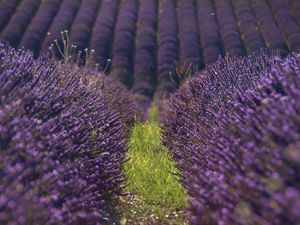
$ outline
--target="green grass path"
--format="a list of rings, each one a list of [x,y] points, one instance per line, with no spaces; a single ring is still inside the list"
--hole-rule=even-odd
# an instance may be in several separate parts
[[[123,198],[123,213],[122,224],[183,224],[183,215],[182,210],[186,203],[186,195],[185,191],[174,174],[178,172],[167,149],[160,144],[161,131],[157,122],[147,122],[143,124],[139,123],[134,126],[128,144],[129,150],[128,155],[129,159],[124,166],[124,171],[127,178],[125,191],[130,193],[129,197]]]

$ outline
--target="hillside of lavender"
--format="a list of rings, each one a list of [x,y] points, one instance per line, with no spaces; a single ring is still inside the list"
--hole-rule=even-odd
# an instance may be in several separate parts
[[[130,160],[128,156],[131,131],[134,126],[149,120],[148,113],[158,108],[159,119],[155,122],[161,127],[161,143],[167,149],[179,172],[174,174],[186,191],[188,204],[182,209],[184,220],[193,225],[300,225],[300,0],[0,0],[0,224],[18,225],[25,224],[126,224],[119,209],[120,199],[127,195],[125,184],[127,175],[123,170],[125,163]]]

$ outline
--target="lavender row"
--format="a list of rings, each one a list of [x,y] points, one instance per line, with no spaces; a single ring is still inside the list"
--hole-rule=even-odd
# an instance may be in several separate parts
[[[119,0],[113,0],[111,1],[103,1],[99,12],[94,26],[90,44],[90,48],[94,50],[95,62],[99,64],[99,68],[102,72],[107,68],[111,58],[111,52],[113,36],[114,28],[116,20],[118,9]]]
[[[75,46],[76,46],[76,51],[79,51],[84,52],[85,49],[89,47],[89,42],[92,32],[92,28],[94,24],[97,14],[100,3],[98,0],[82,0],[81,7],[80,7],[76,16],[73,22],[73,24],[70,30],[70,43]]]
[[[134,55],[134,41],[136,29],[136,25],[138,6],[138,0],[123,0],[120,4],[115,28],[113,41],[112,48],[112,58],[111,71],[110,75],[119,81],[124,85],[131,86],[132,81],[133,61],[132,59]]]
[[[177,0],[177,9],[178,29],[178,33],[180,49],[179,61],[179,65],[184,68],[191,67],[194,72],[203,67],[203,60],[201,55],[200,40],[198,31],[198,27],[196,7],[194,0],[189,1],[183,0]]]
[[[39,6],[41,2],[41,0],[25,0],[20,3],[20,4],[16,11],[11,17],[11,18],[5,27],[0,35],[0,42],[4,43],[8,43],[12,46],[17,48],[26,29],[35,13]]]
[[[250,4],[249,0],[242,1],[234,0],[232,2],[232,4],[233,4],[236,17],[237,18],[242,39],[244,42],[247,52],[248,53],[252,53],[259,50],[265,46],[264,40],[260,31],[258,27],[256,19]]]
[[[295,19],[296,20],[298,25],[300,26],[300,3],[299,1],[291,0],[287,0],[288,5]]]
[[[215,0],[214,2],[215,12],[220,31],[220,34],[222,38],[225,54],[231,56],[241,56],[245,55],[245,51],[243,43],[240,37],[241,37],[237,24],[232,6],[230,0]]]
[[[20,1],[21,0],[2,0],[0,3],[0,33],[5,26],[16,9]]]
[[[216,224],[221,222],[225,224],[273,224],[277,225],[290,224],[299,224],[300,220],[298,213],[300,196],[299,185],[299,156],[298,145],[300,136],[299,131],[296,127],[299,121],[299,86],[299,58],[290,57],[280,67],[274,68],[268,78],[264,79],[257,90],[240,93],[239,98],[231,103],[232,111],[228,114],[219,115],[217,124],[213,133],[206,135],[213,140],[206,147],[194,148],[196,151],[209,153],[198,158],[198,166],[194,167],[192,174],[186,181],[189,191],[193,196],[192,207],[192,224],[198,224],[202,220],[206,224]]]
[[[269,4],[272,9],[274,17],[287,43],[290,50],[295,50],[293,51],[299,50],[300,46],[300,28],[298,24],[297,24],[290,11],[285,2],[281,0],[276,0],[272,1],[268,0]]]
[[[207,140],[205,135],[210,132],[216,121],[216,115],[221,110],[227,110],[227,107],[220,107],[231,100],[233,95],[234,90],[239,90],[242,92],[254,86],[254,81],[260,77],[263,72],[268,72],[271,65],[275,63],[273,59],[268,57],[267,53],[262,52],[247,58],[234,58],[230,57],[226,60],[220,60],[208,67],[193,78],[188,79],[169,101],[169,111],[167,110],[163,119],[163,134],[166,138],[162,139],[164,143],[178,160],[178,166],[184,170],[186,170],[194,164],[188,161],[197,153],[193,153],[184,147],[192,140],[189,136],[192,130],[196,130],[203,135],[202,140],[204,146]]]
[[[46,36],[41,45],[41,53],[45,54],[45,53],[49,52],[49,48],[51,45],[55,45],[55,48],[53,48],[54,53],[56,57],[61,58],[63,57],[65,45],[63,40],[62,33],[63,32],[70,29],[76,16],[77,12],[79,9],[81,4],[81,0],[63,0],[63,1],[56,16],[54,18]],[[61,49],[61,53],[59,50],[57,49]]]
[[[161,100],[161,97],[169,95],[172,92],[177,89],[178,81],[176,69],[176,63],[178,51],[177,25],[176,10],[176,3],[172,0],[165,0],[160,2],[159,8],[158,23],[158,31],[159,35],[158,40],[157,66],[157,79],[156,98]]]
[[[136,42],[134,64],[134,81],[132,89],[134,93],[141,94],[150,98],[152,97],[154,90],[155,86],[156,74],[156,35],[157,19],[157,15],[158,5],[156,0],[141,0],[139,5],[138,16],[138,21],[136,37]]]
[[[46,35],[47,31],[51,24],[53,19],[55,16],[57,12],[62,1],[63,0],[46,0],[41,3],[41,5],[36,14],[33,18],[24,35],[20,43],[20,47],[25,47],[23,48],[29,49],[33,52],[35,56],[37,56],[40,50],[42,41],[43,41]]]
[[[260,28],[264,37],[266,44],[267,47],[274,50],[277,49],[283,52],[287,52],[287,46],[283,37],[282,36],[280,31],[273,17],[272,12],[268,4],[265,0],[257,1],[259,0],[252,0],[251,3],[254,12]]]
[[[206,65],[214,62],[217,61],[218,57],[222,55],[222,43],[219,32],[219,28],[216,20],[216,16],[214,11],[212,2],[209,0],[196,0],[197,6],[197,13],[199,32],[203,57],[204,62]]]
[[[46,58],[42,58],[37,61],[33,60],[29,52],[17,51],[1,46],[0,56],[3,60],[0,65],[1,70],[0,79],[1,87],[0,122],[0,161],[1,165],[0,172],[2,178],[0,182],[0,224],[94,224],[113,223],[114,219],[111,214],[114,200],[122,191],[123,175],[121,171],[121,166],[125,159],[127,130],[124,125],[134,118],[134,114],[129,115],[123,110],[128,107],[134,109],[133,102],[125,89],[102,77],[96,72],[89,70],[78,70],[74,66],[58,64]],[[117,101],[123,95],[129,97],[121,103]],[[118,90],[113,95],[112,90]]]
[[[191,224],[299,224],[299,218],[297,214],[299,208],[299,169],[297,165],[299,160],[297,148],[300,136],[296,127],[299,121],[299,95],[300,63],[299,56],[295,55],[288,58],[283,62],[277,58],[268,58],[259,55],[262,65],[256,60],[257,56],[236,62],[221,62],[210,67],[196,78],[190,80],[172,99],[169,111],[164,118],[164,141],[174,154],[174,158],[178,160],[178,166],[183,172],[183,183],[191,196],[190,217]],[[275,67],[269,72],[271,65]]]

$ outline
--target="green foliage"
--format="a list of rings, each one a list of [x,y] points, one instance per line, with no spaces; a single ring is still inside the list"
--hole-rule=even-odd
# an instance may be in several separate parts
[[[154,123],[155,122],[159,121],[159,118],[160,114],[158,108],[154,105],[153,105],[149,108],[148,115],[148,119],[149,121]]]
[[[168,151],[160,142],[161,132],[160,128],[156,122],[147,122],[144,124],[136,124],[133,129],[131,135],[128,145],[130,149],[128,155],[129,159],[124,166],[124,171],[127,177],[126,185],[127,185],[126,191],[132,193],[139,201],[139,207],[138,207],[142,214],[147,215],[152,212],[160,216],[173,212],[184,207],[186,203],[186,193],[184,189],[178,181],[179,176],[173,175],[178,173],[177,169],[174,166],[174,164]],[[156,115],[155,110],[153,110],[153,115]]]

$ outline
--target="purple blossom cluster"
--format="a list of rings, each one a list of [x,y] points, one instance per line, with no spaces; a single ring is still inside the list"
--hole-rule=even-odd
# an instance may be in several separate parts
[[[125,133],[128,135],[132,127],[136,121],[142,118],[142,110],[139,105],[134,95],[125,87],[121,84],[115,81],[115,79],[108,77],[102,77],[102,79],[96,79],[98,83],[97,88],[101,90],[101,92],[105,94],[106,98],[108,99],[107,104],[111,107],[115,109],[115,111],[119,112],[119,116],[124,126]],[[94,72],[94,76],[98,76]],[[89,75],[92,73],[88,71]]]
[[[101,7],[96,20],[95,24],[93,28],[93,34],[91,38],[90,47],[92,49],[95,51],[94,54],[95,62],[99,64],[99,71],[103,71],[108,68],[109,64],[111,60],[111,52],[114,28],[116,21],[118,9],[118,0],[112,0],[110,1],[102,1]]]
[[[114,220],[113,214],[114,200],[122,191],[123,176],[121,167],[125,159],[126,145],[126,137],[128,133],[128,125],[132,124],[135,106],[132,98],[124,88],[101,76],[97,72],[93,73],[89,70],[79,69],[71,65],[63,65],[47,58],[41,58],[35,61],[30,53],[22,50],[16,51],[10,48],[1,46],[0,51],[0,93],[1,97],[0,106],[0,224],[112,224]]]
[[[300,224],[299,212],[300,208],[299,169],[299,143],[300,137],[299,126],[299,96],[300,66],[299,56],[287,58],[280,66],[273,68],[268,77],[263,78],[257,90],[250,90],[239,94],[238,99],[231,103],[232,111],[228,114],[219,115],[217,125],[209,137],[210,141],[205,147],[196,147],[198,151],[207,153],[200,156],[197,161],[197,165],[192,170],[192,175],[185,182],[189,186],[188,190],[193,197],[191,204],[191,219],[193,224],[199,224],[200,220],[205,224],[266,224],[271,225]]]
[[[37,57],[41,47],[41,44],[45,37],[47,33],[47,31],[51,24],[53,19],[57,13],[62,0],[46,0],[42,2],[39,8],[39,9],[33,18],[24,35],[20,43],[20,47],[23,47],[32,51],[33,52],[35,57]]]
[[[133,78],[132,74],[133,68],[134,45],[134,41],[136,30],[136,26],[138,6],[138,0],[121,0],[119,7],[119,11],[115,27],[112,48],[112,59],[111,70],[110,75],[119,81],[123,84],[129,87],[131,86]]]
[[[176,2],[173,0],[164,0],[159,2],[158,27],[158,31],[159,35],[158,40],[157,66],[157,85],[155,94],[157,99],[161,99],[162,97],[167,96],[175,90],[177,89],[178,84],[178,79],[176,69],[176,62],[178,54],[178,44],[179,44],[177,36],[178,28],[177,30]]]
[[[16,9],[20,1],[21,0],[2,0],[0,3],[0,33],[5,26]]]
[[[295,50],[293,51],[299,50],[300,46],[300,29],[299,24],[296,23],[295,18],[294,18],[285,1],[281,0],[268,0],[270,6],[273,12],[274,17],[284,37],[287,41],[290,50]]]
[[[263,73],[268,71],[271,65],[275,63],[274,57],[271,57],[264,51],[245,57],[229,57],[225,60],[219,60],[215,63],[210,65],[204,70],[195,75],[195,77],[189,78],[170,99],[168,108],[162,118],[163,130],[163,142],[173,154],[176,159],[185,161],[178,166],[184,169],[188,168],[192,165],[187,162],[190,151],[184,152],[182,147],[191,141],[188,134],[190,130],[194,129],[204,134],[209,132],[216,120],[216,116],[220,110],[230,110],[226,107],[220,107],[234,99],[233,94],[235,90],[245,91],[254,86],[254,81],[258,79]],[[203,138],[203,143],[207,140]]]
[[[49,52],[49,47],[53,44],[59,46],[60,49],[64,49],[64,46],[62,34],[65,30],[70,30],[71,27],[81,4],[81,0],[63,0],[63,1],[60,6],[59,10],[57,14],[54,18],[49,29],[48,30],[47,35],[43,41],[41,45],[41,53],[45,53]],[[63,57],[61,52],[60,54],[58,48],[53,48],[54,53],[56,57],[61,58]]]
[[[97,14],[100,3],[98,0],[83,0],[76,16],[73,22],[73,24],[70,30],[70,41],[72,45],[76,46],[76,51],[79,51],[84,52],[85,49],[89,47],[89,43],[92,32],[92,30]]]
[[[18,47],[19,43],[20,42],[23,35],[33,16],[38,8],[41,2],[41,0],[23,0],[25,1],[21,1],[19,6],[16,10],[16,11],[11,17],[9,21],[3,30],[0,36],[0,42],[4,43],[8,43],[12,46],[14,47]]]
[[[208,0],[196,0],[197,8],[197,13],[199,32],[203,56],[203,59],[205,64],[209,64],[215,62],[222,53],[222,48],[221,50],[222,43],[221,38],[219,32],[219,28],[217,23],[212,1]]]
[[[138,17],[138,21],[136,37],[136,42],[134,62],[134,83],[132,88],[133,92],[139,94],[152,98],[153,92],[154,94],[156,75],[156,36],[157,20],[158,2],[155,0],[142,0],[139,2]]]
[[[196,4],[195,0],[185,1],[187,0],[177,0],[177,11],[178,29],[179,47],[180,45],[179,58],[179,63],[181,67],[186,68],[191,67],[192,71],[197,71],[203,67],[203,63],[202,54],[200,46],[200,40],[198,31],[197,10]]]
[[[250,4],[250,0],[241,1],[237,0],[232,0],[232,4],[233,4],[236,17],[238,21],[239,29],[246,48],[247,53],[252,53],[259,50],[265,46],[264,40],[260,30],[259,30],[257,22],[254,14]]]
[[[225,54],[231,56],[241,56],[245,55],[245,51],[243,42],[242,42],[240,33],[237,24],[232,6],[230,0],[215,0],[214,2],[216,18],[219,26],[220,34],[222,38]],[[210,17],[214,16],[214,12],[212,12],[211,13]],[[211,6],[209,9],[211,10]]]
[[[191,197],[189,209],[191,224],[256,224],[267,225],[300,224],[300,218],[298,212],[300,208],[299,171],[299,148],[300,134],[299,130],[300,64],[299,55],[295,54],[283,59],[276,57],[269,58],[263,55],[258,55],[236,61],[226,62],[222,61],[210,66],[196,77],[187,81],[181,89],[172,97],[168,111],[163,118],[163,127],[164,143],[171,151],[182,173],[182,181]]]
[[[251,5],[256,16],[257,21],[261,31],[264,37],[266,44],[266,45],[269,49],[282,51],[282,53],[286,53],[288,49],[284,39],[281,34],[280,30],[276,24],[275,20],[274,20],[272,12],[266,0],[252,0]]]

